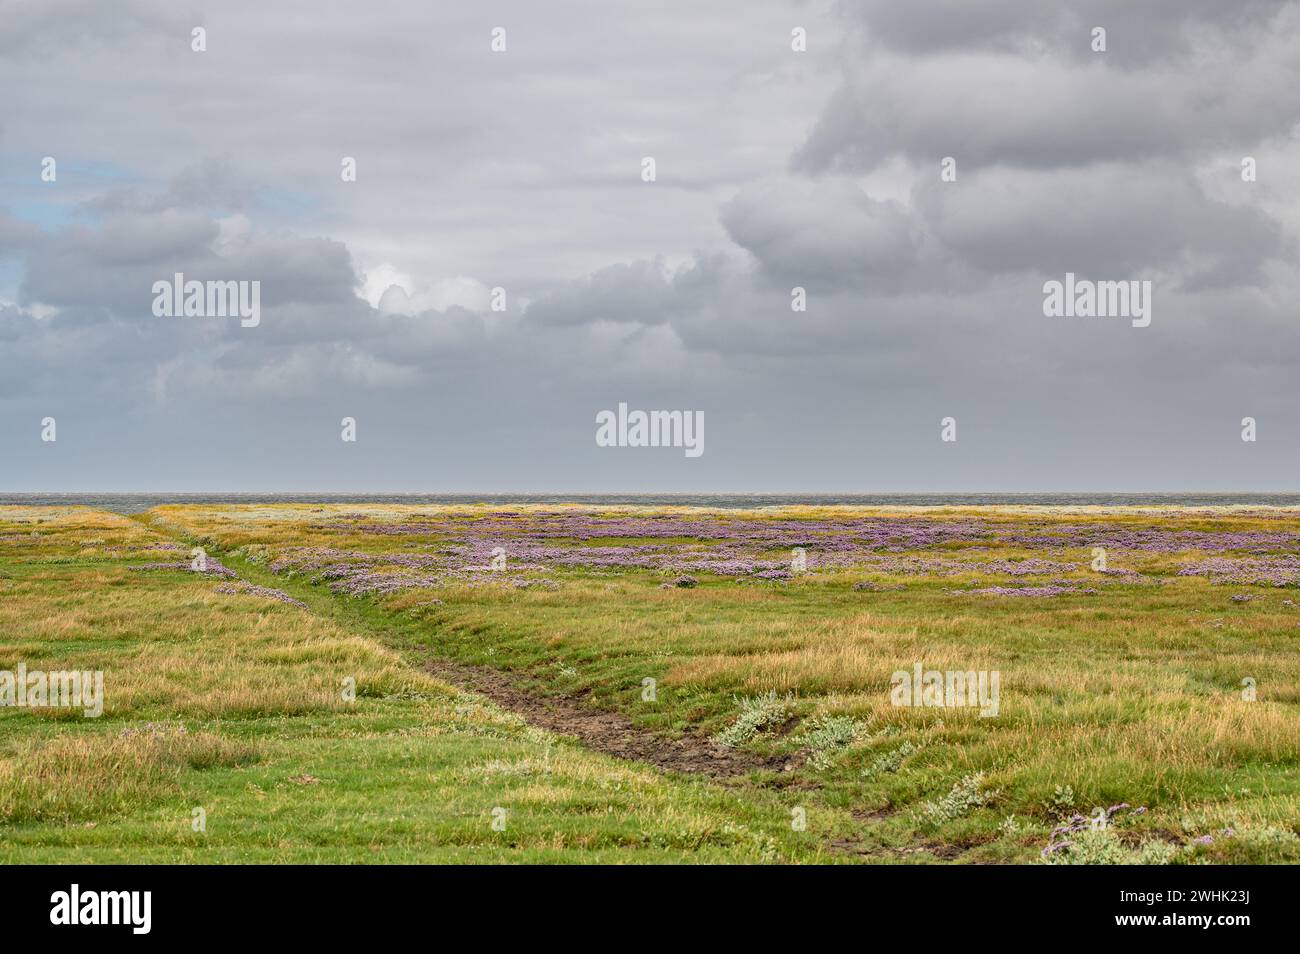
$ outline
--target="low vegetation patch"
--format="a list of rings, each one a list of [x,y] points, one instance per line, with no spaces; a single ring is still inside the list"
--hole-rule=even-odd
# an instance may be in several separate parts
[[[794,701],[792,696],[779,697],[774,689],[755,697],[736,699],[740,712],[735,722],[714,737],[715,743],[729,749],[751,742],[760,732],[785,723],[792,713]]]

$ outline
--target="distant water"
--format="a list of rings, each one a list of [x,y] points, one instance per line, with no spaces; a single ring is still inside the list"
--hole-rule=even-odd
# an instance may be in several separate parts
[[[501,505],[567,503],[606,505],[679,505],[745,509],[801,504],[821,506],[968,506],[991,505],[1052,506],[1275,506],[1300,508],[1300,493],[1089,493],[839,494],[355,494],[124,493],[0,494],[0,505],[83,505],[126,514],[136,513],[164,504],[187,504],[366,503],[427,505],[483,503]]]

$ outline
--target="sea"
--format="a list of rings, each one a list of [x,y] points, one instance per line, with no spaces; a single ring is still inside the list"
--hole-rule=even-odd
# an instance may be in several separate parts
[[[745,509],[794,505],[835,506],[893,506],[942,507],[996,505],[1019,506],[1094,506],[1173,507],[1268,506],[1300,508],[1300,493],[888,493],[866,494],[817,493],[647,493],[601,494],[512,493],[393,494],[363,493],[0,493],[0,505],[51,506],[83,505],[124,514],[138,513],[163,504],[271,504],[288,503],[403,504],[426,505],[483,503],[504,506],[526,504],[564,504],[680,506]]]

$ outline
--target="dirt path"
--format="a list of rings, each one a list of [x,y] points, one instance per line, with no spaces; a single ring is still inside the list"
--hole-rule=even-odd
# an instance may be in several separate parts
[[[760,770],[781,772],[792,765],[790,757],[766,757],[718,746],[708,739],[688,733],[680,738],[671,738],[637,726],[622,713],[595,709],[572,697],[544,695],[523,687],[518,677],[503,671],[435,658],[424,663],[426,671],[459,688],[484,695],[500,707],[518,715],[534,726],[578,739],[585,747],[612,756],[679,772],[699,774],[718,779],[733,778]],[[232,579],[232,587],[247,588],[256,595],[289,602],[315,614],[320,611],[278,589],[269,588],[250,581],[223,565],[215,552],[206,555],[205,572]],[[191,569],[187,561],[144,565],[133,569]],[[141,519],[141,523],[160,536],[184,542]],[[275,579],[275,574],[259,569],[252,574]]]
[[[425,659],[421,666],[432,675],[457,688],[482,695],[501,708],[520,716],[532,726],[576,739],[588,749],[603,754],[672,771],[695,774],[722,781],[765,770],[779,774],[766,782],[777,787],[802,784],[789,772],[803,762],[804,754],[768,757],[718,746],[709,739],[689,732],[680,738],[671,738],[637,726],[622,713],[589,707],[580,698],[541,694],[522,685],[520,677],[509,672],[442,659]],[[313,614],[333,618],[337,616],[314,606],[316,592],[299,601],[281,590],[250,582],[209,554],[208,572],[233,579],[229,586],[247,588],[255,594],[294,604]],[[869,858],[874,854],[854,840],[838,840],[828,843],[831,852]],[[264,568],[246,566],[247,573],[268,583],[279,579]],[[173,568],[165,563],[132,569]],[[189,569],[189,563],[177,562],[174,567]],[[149,529],[165,537],[158,529],[146,523]],[[334,602],[328,595],[322,601]]]
[[[621,713],[593,709],[570,697],[542,696],[523,689],[509,673],[484,667],[439,660],[424,665],[429,673],[455,686],[486,696],[503,709],[519,715],[531,724],[558,734],[575,737],[590,749],[619,758],[650,764],[669,770],[707,775],[713,778],[735,777],[757,770],[781,771],[786,763],[784,758],[766,758],[717,746],[708,739],[687,735],[679,739],[669,738],[637,726]]]

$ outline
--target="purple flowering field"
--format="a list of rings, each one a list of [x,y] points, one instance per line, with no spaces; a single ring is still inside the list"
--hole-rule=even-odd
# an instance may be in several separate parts
[[[792,516],[631,510],[603,512],[585,508],[427,512],[412,507],[410,513],[344,511],[326,514],[294,513],[292,542],[284,538],[280,519],[257,531],[233,509],[221,524],[241,527],[274,572],[305,573],[330,582],[332,589],[349,595],[494,582],[556,581],[567,574],[646,571],[652,575],[701,574],[742,583],[790,581],[793,549],[802,547],[809,574],[843,573],[950,582],[955,593],[973,575],[994,581],[969,592],[1048,597],[1122,583],[1160,585],[1184,576],[1220,584],[1282,588],[1300,584],[1300,528],[1292,512],[1246,511],[1224,519],[1155,517],[1147,522],[1113,515],[1041,514],[1015,519],[1006,514]],[[491,554],[497,547],[505,550],[507,575],[491,572]],[[1093,568],[1097,548],[1106,551],[1105,567]]]

